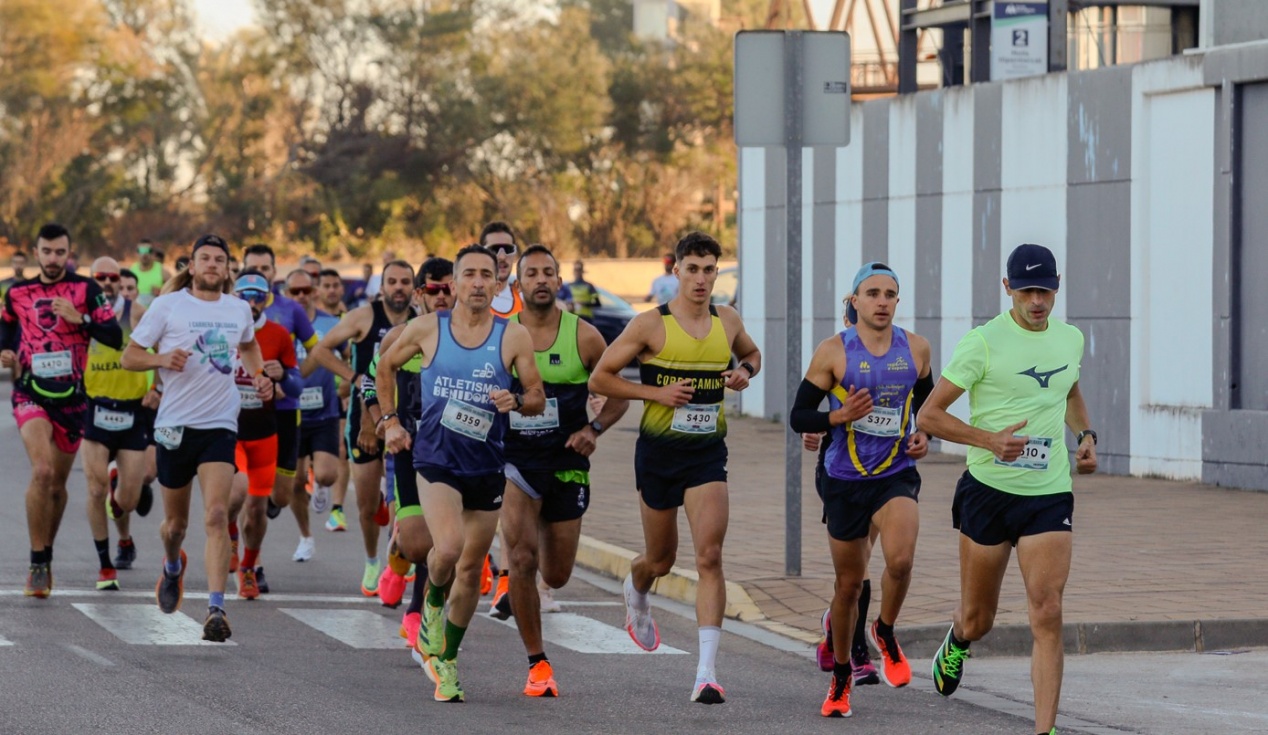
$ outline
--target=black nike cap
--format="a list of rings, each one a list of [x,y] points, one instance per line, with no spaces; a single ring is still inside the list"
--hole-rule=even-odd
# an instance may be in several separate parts
[[[1016,290],[1034,288],[1055,291],[1059,286],[1059,276],[1054,255],[1047,247],[1028,243],[1017,246],[1009,256],[1006,269],[1009,288]]]

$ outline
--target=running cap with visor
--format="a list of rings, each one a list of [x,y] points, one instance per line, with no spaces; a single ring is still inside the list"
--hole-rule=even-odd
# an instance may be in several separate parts
[[[198,238],[191,251],[191,259],[199,248],[207,246],[219,248],[229,257],[229,248],[226,242],[220,236],[213,234],[206,234]]]
[[[897,274],[884,263],[877,261],[871,261],[863,265],[855,276],[850,294],[856,294],[863,281],[874,275],[886,275],[893,278],[896,284],[900,284]],[[858,312],[847,294],[845,316],[852,326],[858,324]]]
[[[265,295],[269,293],[269,289],[267,280],[262,274],[256,273],[249,273],[240,276],[236,279],[234,288],[235,294],[241,294],[250,291],[254,291]]]
[[[1059,276],[1054,255],[1047,247],[1028,243],[1017,246],[1010,255],[1007,261],[1006,271],[1010,289],[1017,290],[1035,288],[1052,291],[1058,290],[1059,284]]]

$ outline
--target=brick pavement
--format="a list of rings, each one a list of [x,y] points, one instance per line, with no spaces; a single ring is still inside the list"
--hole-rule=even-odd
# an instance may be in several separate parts
[[[1232,645],[1268,645],[1268,494],[1155,479],[1096,475],[1075,478],[1075,554],[1065,597],[1065,617],[1075,651],[1092,632],[1114,631],[1147,647],[1149,635],[1163,629],[1180,631],[1182,641],[1190,628],[1220,630],[1219,639]],[[831,595],[832,574],[820,504],[813,487],[813,455],[803,453],[802,577],[784,576],[784,425],[746,417],[729,420],[730,524],[723,558],[727,579],[740,585],[770,625],[807,640],[814,637],[820,615]],[[963,471],[962,457],[935,454],[922,461],[921,525],[912,584],[899,625],[945,628],[959,596],[957,534],[950,526],[950,506],[956,480]],[[628,417],[601,440],[594,458],[592,504],[584,520],[583,534],[624,550],[626,559],[644,547],[632,469],[638,407],[632,407]],[[1025,594],[1015,561],[1005,576],[996,630],[1026,624]],[[680,568],[694,569],[686,514],[680,516]],[[629,563],[624,559],[608,564],[607,572],[622,576]],[[883,564],[878,548],[870,567],[877,581]],[[873,589],[873,611],[880,593],[878,582]],[[1131,640],[1106,645],[1134,647]]]

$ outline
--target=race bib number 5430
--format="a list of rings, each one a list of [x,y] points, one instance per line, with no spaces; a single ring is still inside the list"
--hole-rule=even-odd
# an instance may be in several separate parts
[[[676,432],[699,435],[716,433],[718,429],[718,422],[721,406],[720,404],[689,404],[675,409],[671,425],[671,429]]]

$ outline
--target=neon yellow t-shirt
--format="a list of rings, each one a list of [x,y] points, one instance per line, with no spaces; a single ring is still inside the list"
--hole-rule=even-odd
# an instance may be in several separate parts
[[[968,471],[980,482],[1001,491],[1019,495],[1038,496],[1071,491],[1070,463],[1064,440],[1067,396],[1079,377],[1085,338],[1078,328],[1051,317],[1044,332],[1029,332],[1017,324],[1008,311],[969,332],[959,343],[941,376],[970,393],[970,425],[993,433],[1026,419],[1028,423],[1017,434],[1032,437],[1021,458],[1007,466],[998,461],[989,450],[969,446],[967,456]]]

